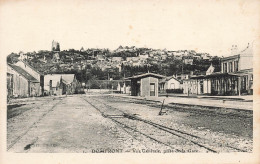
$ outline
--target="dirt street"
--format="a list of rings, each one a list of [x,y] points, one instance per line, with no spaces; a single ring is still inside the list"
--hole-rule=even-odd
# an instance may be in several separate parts
[[[7,148],[9,152],[59,153],[64,152],[91,153],[121,153],[125,152],[146,153],[166,153],[166,150],[176,152],[204,152],[210,150],[215,150],[218,152],[243,151],[252,152],[252,113],[249,111],[227,111],[223,109],[217,111],[213,109],[189,109],[184,106],[167,106],[163,108],[164,115],[158,115],[160,108],[160,103],[121,98],[103,95],[69,95],[71,96],[53,97],[41,97],[24,101],[14,100],[8,107],[7,118]],[[137,117],[133,119],[129,119],[125,117],[126,113]],[[175,136],[167,132],[170,128],[174,130]],[[153,122],[148,124],[137,120],[139,119]]]

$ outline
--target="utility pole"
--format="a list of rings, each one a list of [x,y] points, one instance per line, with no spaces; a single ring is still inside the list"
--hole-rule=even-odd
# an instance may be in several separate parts
[[[183,77],[183,60],[182,63],[182,70],[181,74]]]
[[[108,71],[108,75],[107,84],[107,90],[108,88],[108,83],[110,78],[109,77],[109,73]]]

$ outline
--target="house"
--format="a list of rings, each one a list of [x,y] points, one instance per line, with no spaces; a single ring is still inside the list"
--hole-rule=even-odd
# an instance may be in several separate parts
[[[84,52],[85,51],[83,47],[81,47],[80,52]]]
[[[184,63],[189,65],[193,65],[193,58],[189,57],[185,58],[183,60]]]
[[[58,87],[60,83],[61,77],[61,75],[59,74],[48,74],[44,76],[44,95],[61,95],[61,89]]]
[[[12,64],[8,64],[7,67],[7,96],[10,97],[20,97],[39,96],[40,94],[40,81],[35,78],[25,70],[22,68],[18,66]]]
[[[96,60],[101,63],[104,63],[105,61],[105,57],[103,55],[99,54],[98,56],[97,54]]]
[[[37,89],[37,91],[36,95],[43,95],[44,91],[44,74],[38,71],[33,67],[28,64],[27,62],[23,61],[18,61],[15,65],[20,67],[27,72],[36,79],[40,82],[40,90]]]
[[[77,80],[75,74],[59,74],[61,75],[61,79],[58,87],[62,90],[62,94],[73,94],[78,93],[78,92],[80,89],[80,84]]]
[[[206,75],[209,75],[213,73],[215,69],[215,68],[212,64],[212,62],[210,66],[207,70],[206,73]]]
[[[202,59],[206,60],[210,59],[210,55],[206,53],[202,53],[201,56]]]
[[[140,54],[139,57],[141,60],[145,60],[149,58],[149,55],[147,54]]]
[[[253,55],[252,46],[248,44],[248,46],[242,51],[238,53],[237,52],[236,46],[232,46],[232,48],[235,52],[231,51],[232,56],[229,56],[221,59],[221,72],[213,72],[208,69],[208,74],[204,75],[196,76],[192,77],[184,82],[185,86],[184,93],[204,94],[219,95],[234,95],[249,94],[253,94]]]
[[[22,53],[24,52],[19,52],[19,58],[18,59],[22,61],[28,59],[27,54]]]
[[[166,60],[168,56],[166,55],[168,54],[162,54],[161,56],[161,60]]]
[[[122,61],[122,57],[112,57],[111,61],[114,63],[120,63]]]
[[[69,94],[73,94],[78,93],[78,92],[80,89],[80,84],[76,78],[75,74],[49,74],[44,76],[44,82],[45,94],[48,95],[56,95]]]
[[[193,75],[193,71],[189,72],[191,73],[186,74],[182,73],[184,74],[176,74],[175,78],[177,78],[179,80],[191,79],[189,78]]]
[[[53,62],[59,62],[60,60],[60,58],[59,53],[55,53],[54,55],[53,53]]]
[[[141,59],[138,57],[131,57],[131,59],[133,62],[137,62]]]
[[[201,59],[201,58],[200,54],[196,54],[192,56],[194,57],[192,58],[197,59]]]
[[[182,60],[182,56],[181,55],[177,55],[173,57],[177,60]]]
[[[131,95],[134,96],[139,96],[143,97],[156,96],[157,98],[158,94],[159,80],[160,79],[164,78],[164,76],[152,73],[146,73],[144,74],[138,75],[127,78],[125,79],[130,80],[131,80]]]
[[[44,81],[45,94],[48,95],[55,95],[70,94],[74,94],[78,92],[80,88],[80,84],[77,80],[75,74],[46,74],[44,78],[45,83]]]
[[[182,82],[178,79],[173,76],[169,76],[171,77],[166,77],[160,80],[159,81],[160,92],[164,92],[168,89],[181,89],[181,86]]]

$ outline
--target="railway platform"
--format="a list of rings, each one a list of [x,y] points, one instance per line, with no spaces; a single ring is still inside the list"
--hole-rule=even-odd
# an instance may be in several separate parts
[[[122,94],[113,94],[113,96],[117,96],[122,97],[134,99],[141,99],[150,101],[163,102],[164,100],[164,104],[176,104],[191,105],[198,106],[215,107],[228,108],[244,110],[253,110],[253,102],[252,97],[241,98],[229,97],[224,98],[222,95],[222,97],[206,96],[189,97],[181,96],[174,96],[169,97],[165,96],[153,97],[147,97],[133,96]]]

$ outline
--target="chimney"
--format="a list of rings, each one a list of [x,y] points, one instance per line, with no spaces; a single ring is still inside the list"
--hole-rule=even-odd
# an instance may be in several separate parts
[[[238,50],[237,45],[232,45],[231,51],[231,55],[237,55],[238,54]]]

